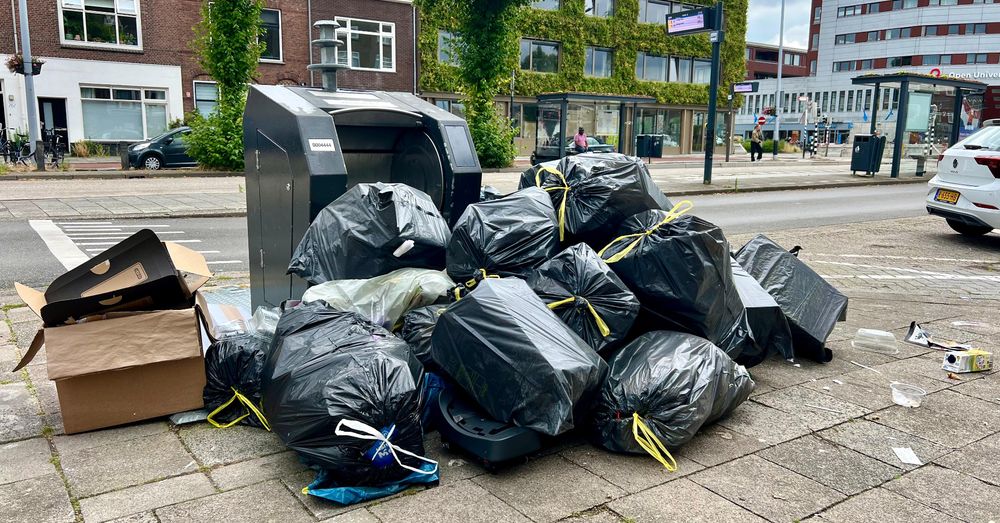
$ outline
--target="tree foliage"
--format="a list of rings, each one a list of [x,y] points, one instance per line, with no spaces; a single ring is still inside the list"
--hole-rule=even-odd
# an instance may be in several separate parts
[[[198,54],[200,66],[216,81],[219,92],[217,109],[207,117],[192,113],[188,118],[192,131],[188,138],[190,155],[204,167],[231,170],[242,170],[244,166],[242,119],[249,84],[254,79],[262,49],[260,41],[262,0],[206,1],[202,5],[201,20],[195,29],[196,36],[192,46]]]
[[[512,141],[515,132],[509,119],[497,111],[494,99],[509,82],[511,72],[517,68],[519,31],[518,22],[524,7],[530,4],[530,0],[419,0],[418,4],[427,12],[447,12],[452,26],[460,36],[456,43],[459,63],[458,76],[461,80],[461,87],[454,90],[465,95],[466,116],[481,164],[486,167],[501,167],[510,165],[517,151]]]

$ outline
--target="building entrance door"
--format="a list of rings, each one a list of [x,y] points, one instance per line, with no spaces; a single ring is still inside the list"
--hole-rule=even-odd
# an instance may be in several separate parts
[[[42,124],[46,130],[53,131],[61,137],[61,143],[68,148],[68,140],[66,110],[66,106],[65,99],[59,98],[49,98],[39,97],[38,102],[40,119]]]

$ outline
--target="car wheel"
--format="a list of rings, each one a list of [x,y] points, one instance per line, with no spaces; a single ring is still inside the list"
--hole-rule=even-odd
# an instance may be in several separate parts
[[[158,170],[162,168],[162,160],[158,156],[151,154],[143,158],[140,162],[141,166],[145,169],[150,170]]]
[[[951,219],[946,219],[948,225],[955,231],[965,236],[981,236],[991,232],[993,228],[983,225],[974,225]]]

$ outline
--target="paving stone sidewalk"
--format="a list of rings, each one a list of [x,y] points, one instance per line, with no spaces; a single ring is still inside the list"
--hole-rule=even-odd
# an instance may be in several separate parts
[[[757,390],[731,416],[703,429],[694,440],[675,453],[680,470],[670,474],[649,457],[610,454],[572,434],[520,466],[491,475],[467,457],[444,449],[436,432],[425,438],[427,454],[441,464],[441,485],[358,506],[342,507],[300,494],[313,475],[271,433],[241,426],[222,430],[204,424],[176,427],[162,420],[71,436],[64,435],[54,385],[46,379],[44,349],[22,373],[9,374],[39,325],[27,308],[4,306],[0,323],[0,521],[196,521],[224,518],[235,521],[324,521],[349,522],[646,521],[981,522],[1000,521],[1000,371],[950,378],[940,367],[942,354],[902,343],[894,356],[854,350],[849,342],[859,326],[890,330],[900,339],[913,319],[935,334],[995,351],[1000,347],[1000,284],[993,279],[957,280],[949,276],[989,277],[1000,263],[996,250],[1000,237],[969,240],[937,231],[937,221],[921,218],[819,228],[770,232],[778,242],[803,244],[802,258],[835,280],[851,298],[848,321],[838,325],[829,341],[836,358],[828,364],[772,359],[751,369]],[[910,382],[930,392],[919,409],[906,409],[890,402],[889,382]],[[924,464],[905,465],[892,448],[911,447]],[[870,278],[903,274],[917,270],[922,279]],[[828,271],[824,260],[851,261]],[[739,245],[751,235],[732,235],[732,245]],[[940,281],[950,281],[956,292],[945,292]]]

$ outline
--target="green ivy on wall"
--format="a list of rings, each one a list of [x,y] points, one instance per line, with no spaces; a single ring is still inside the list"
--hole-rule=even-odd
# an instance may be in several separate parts
[[[711,46],[707,33],[686,36],[666,37],[663,24],[638,23],[639,0],[615,0],[615,14],[607,19],[584,15],[585,0],[562,0],[560,10],[554,11],[525,8],[518,22],[522,37],[556,42],[560,43],[560,65],[557,73],[539,73],[517,70],[515,80],[515,94],[525,96],[536,96],[543,93],[568,92],[651,96],[661,103],[680,105],[708,105],[708,85],[671,82],[652,82],[635,79],[635,65],[638,52],[643,51],[662,56],[711,57]],[[420,90],[427,92],[444,92],[465,93],[457,67],[441,63],[437,60],[438,30],[456,31],[456,19],[446,10],[422,7],[418,40],[420,63]],[[725,20],[725,38],[721,51],[721,70],[720,103],[724,104],[729,85],[745,79],[745,36],[748,0],[724,0]],[[584,75],[585,49],[589,46],[609,48],[614,50],[612,76],[608,78],[592,78]]]

